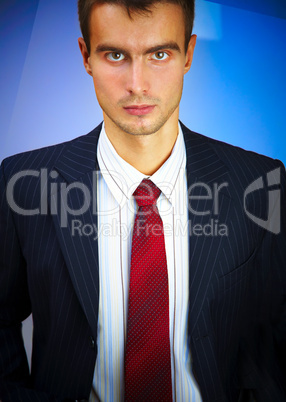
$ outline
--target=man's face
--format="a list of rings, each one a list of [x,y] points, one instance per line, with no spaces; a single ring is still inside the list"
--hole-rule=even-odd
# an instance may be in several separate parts
[[[133,13],[131,19],[124,7],[112,4],[96,5],[92,10],[90,22],[90,55],[88,55],[83,39],[79,40],[81,50],[87,72],[92,76],[98,101],[103,111],[106,126],[118,132],[134,135],[146,135],[158,132],[172,119],[178,120],[179,112],[179,104],[182,94],[184,74],[190,69],[196,38],[193,34],[187,54],[185,52],[185,28],[182,7],[167,3],[158,3],[152,9],[152,13],[143,15]]]

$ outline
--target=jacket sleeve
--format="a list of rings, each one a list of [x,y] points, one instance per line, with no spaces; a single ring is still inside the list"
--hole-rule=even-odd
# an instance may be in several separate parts
[[[13,218],[13,213],[7,202],[6,191],[7,181],[4,174],[4,161],[0,170],[0,402],[17,402],[21,401],[26,402],[38,402],[56,401],[57,399],[31,389],[29,389],[30,383],[29,369],[22,334],[22,321],[30,315],[31,311],[31,306],[27,282],[26,264],[22,252]]]
[[[28,317],[31,312],[31,305],[29,297],[26,274],[26,265],[21,250],[13,220],[12,212],[8,204],[6,197],[6,182],[4,174],[4,169],[2,163],[0,174],[0,382],[9,381],[22,385],[27,384],[29,377],[29,372],[26,354],[24,347],[21,328],[23,320]]]
[[[279,211],[272,219],[277,233],[271,233],[271,230],[266,231],[261,248],[261,267],[266,266],[269,274],[265,276],[266,288],[264,301],[261,304],[261,309],[259,313],[261,320],[264,324],[260,326],[260,331],[257,335],[256,342],[261,345],[257,361],[261,363],[258,367],[263,372],[265,381],[261,387],[255,391],[255,397],[258,402],[271,401],[284,401],[286,393],[286,285],[286,176],[284,167],[281,163],[281,170],[280,185],[275,187],[278,195],[276,212]],[[274,393],[276,388],[277,395]]]
[[[271,251],[273,258],[277,259],[275,277],[275,281],[273,281],[272,294],[273,301],[272,304],[276,307],[272,316],[272,320],[274,327],[274,343],[277,350],[277,355],[282,374],[282,379],[284,386],[286,383],[286,174],[284,166],[282,167],[281,182],[281,191],[280,204],[281,208],[280,221],[281,223],[280,228],[280,232],[277,237],[275,245]],[[286,393],[286,386],[285,391]]]

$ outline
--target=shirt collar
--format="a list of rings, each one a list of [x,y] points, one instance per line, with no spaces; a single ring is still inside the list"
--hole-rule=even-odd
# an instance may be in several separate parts
[[[103,123],[98,143],[97,154],[98,161],[101,173],[109,189],[121,208],[131,197],[136,188],[144,178],[149,178],[161,190],[162,194],[173,204],[174,202],[173,191],[178,179],[181,169],[185,170],[186,162],[186,153],[182,130],[179,123],[178,136],[170,156],[160,168],[151,176],[147,176],[143,174],[136,169],[119,156],[108,138]]]

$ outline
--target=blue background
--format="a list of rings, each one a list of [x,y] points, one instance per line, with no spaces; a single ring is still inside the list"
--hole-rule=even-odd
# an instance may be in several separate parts
[[[286,70],[286,0],[221,0],[213,1],[197,0],[196,11],[196,21],[194,31],[198,36],[193,65],[185,80],[185,85],[181,107],[181,119],[189,128],[204,134],[281,160],[286,164],[286,120],[285,116]],[[91,77],[85,73],[78,47],[77,39],[80,35],[77,18],[77,5],[75,0],[0,0],[1,53],[0,74],[0,160],[12,154],[68,140],[88,132],[102,120],[102,114],[96,100]],[[31,351],[31,316],[24,325],[24,334],[28,356]]]
[[[215,138],[286,161],[285,117],[286,69],[286,9],[285,0],[223,0],[213,1],[197,0],[197,17],[194,32],[199,35],[192,68],[185,80],[185,86],[181,107],[181,120],[192,129]],[[92,80],[85,72],[76,40],[80,34],[77,18],[77,1],[65,0],[9,0],[1,2],[1,56],[0,75],[1,83],[0,106],[0,160],[11,154],[67,140],[88,132],[102,120],[102,114],[95,97]]]

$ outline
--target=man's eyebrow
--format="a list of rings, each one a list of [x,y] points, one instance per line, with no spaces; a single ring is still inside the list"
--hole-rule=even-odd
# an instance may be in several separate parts
[[[164,50],[174,50],[180,53],[181,53],[181,50],[179,46],[176,42],[169,42],[154,46],[145,50],[144,52],[145,56],[147,54],[158,52]],[[97,46],[95,51],[96,53],[107,52],[116,52],[124,54],[129,54],[129,51],[120,47],[115,47],[114,45],[102,44]]]
[[[159,45],[155,46],[148,49],[143,53],[146,54],[158,52],[164,50],[174,50],[180,53],[181,53],[181,50],[179,46],[176,42],[169,42]]]
[[[126,50],[123,49],[119,47],[115,47],[107,44],[108,45],[98,45],[96,48],[95,53],[108,52],[115,52],[122,53],[126,54]]]

